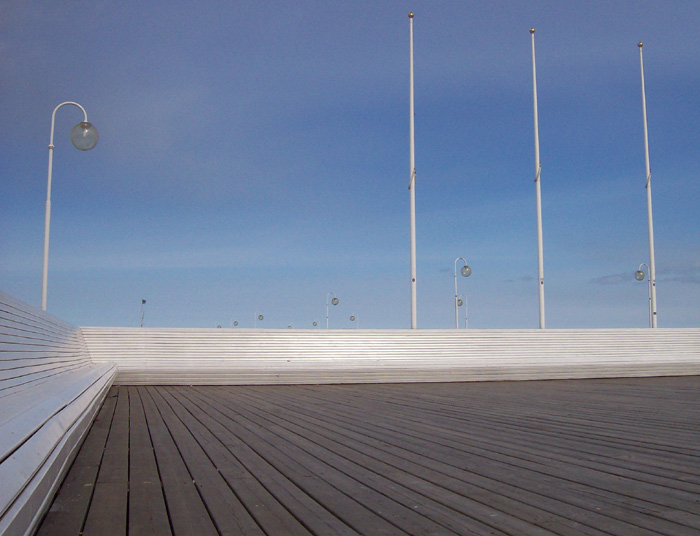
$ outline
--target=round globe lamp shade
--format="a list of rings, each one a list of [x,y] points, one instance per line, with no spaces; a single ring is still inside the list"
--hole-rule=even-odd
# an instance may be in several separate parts
[[[73,127],[70,134],[71,141],[75,148],[82,151],[87,151],[93,149],[97,144],[99,137],[97,129],[90,122],[81,122]]]
[[[646,275],[643,271],[640,270],[635,273],[635,279],[639,281],[643,281],[645,279]]]
[[[462,267],[460,272],[462,276],[467,277],[471,275],[472,271],[472,269],[467,265],[466,265]]]
[[[338,298],[334,297],[331,302],[335,307],[336,304],[337,306],[339,302]]]

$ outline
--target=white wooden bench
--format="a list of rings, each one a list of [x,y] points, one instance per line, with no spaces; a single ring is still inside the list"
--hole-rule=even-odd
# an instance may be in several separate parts
[[[109,363],[96,364],[91,361],[80,331],[74,327],[11,297],[0,291],[0,535],[30,535],[42,517],[84,438],[115,377],[116,365]]]

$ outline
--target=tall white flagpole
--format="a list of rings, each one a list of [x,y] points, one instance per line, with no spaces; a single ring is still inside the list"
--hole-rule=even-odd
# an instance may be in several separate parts
[[[411,329],[417,329],[417,313],[416,309],[417,305],[416,288],[416,239],[415,216],[415,184],[416,180],[415,159],[414,126],[414,86],[413,63],[413,12],[409,13],[410,43],[410,107],[409,111],[410,117],[410,180],[409,184],[410,196],[410,223],[411,257],[410,261],[411,265]]]
[[[638,43],[640,58],[643,113],[644,134],[646,177],[647,202],[648,216],[649,252],[650,257],[649,261],[649,277],[651,288],[651,328],[657,328],[656,288],[655,271],[654,237],[653,230],[652,205],[651,182],[650,160],[649,155],[646,103],[644,75],[643,54],[642,50],[643,42]]]
[[[536,192],[537,228],[538,264],[539,309],[539,328],[545,329],[545,308],[544,285],[543,260],[543,243],[540,181],[541,167],[539,149],[538,112],[536,74],[534,28],[531,28],[532,58],[533,86],[534,127],[535,148]]]

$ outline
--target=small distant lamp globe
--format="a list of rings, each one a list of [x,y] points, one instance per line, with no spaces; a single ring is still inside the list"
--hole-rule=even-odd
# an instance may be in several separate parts
[[[259,314],[258,317],[257,317],[259,321],[262,321],[264,318],[262,314]]]
[[[326,329],[328,329],[329,325],[329,305],[331,304],[335,306],[337,306],[339,302],[339,300],[336,296],[334,292],[328,292],[326,298]],[[333,298],[331,300],[330,298],[332,294]]]
[[[93,149],[96,145],[99,139],[99,135],[95,126],[88,122],[84,121],[75,125],[72,129],[70,135],[71,142],[76,149],[83,151],[87,151]]]
[[[471,275],[472,271],[472,270],[468,265],[464,265],[461,269],[460,274],[465,277],[469,277]]]
[[[643,282],[646,277],[646,275],[644,271],[640,270],[638,270],[635,274],[635,278],[636,280],[641,282],[642,280]]]
[[[459,307],[463,306],[464,303],[462,299],[458,299],[458,303],[457,301],[458,308]]]

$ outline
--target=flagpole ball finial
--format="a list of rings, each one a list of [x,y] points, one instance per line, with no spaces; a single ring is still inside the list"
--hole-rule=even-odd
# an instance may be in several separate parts
[[[639,42],[638,45],[641,49],[643,46],[643,42]]]
[[[413,12],[410,12],[408,15],[409,18],[413,18],[414,16]]]
[[[530,33],[533,34],[535,33],[535,29],[534,28],[530,28]]]

